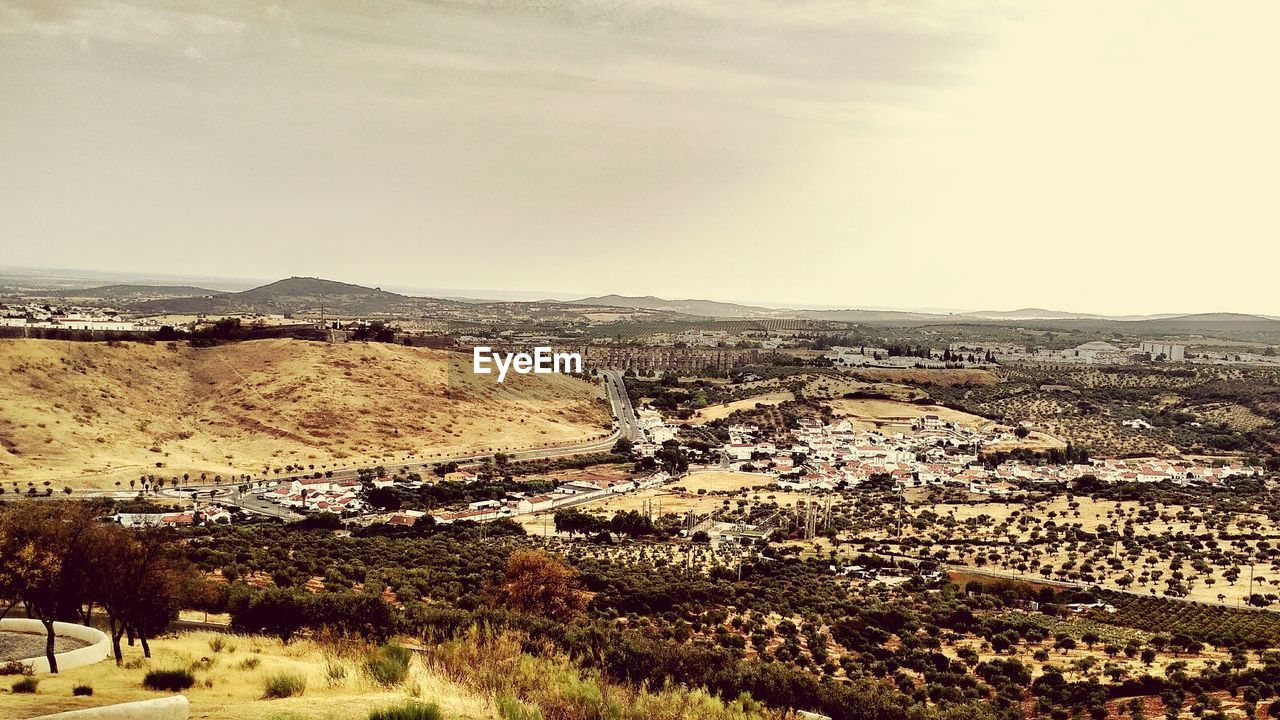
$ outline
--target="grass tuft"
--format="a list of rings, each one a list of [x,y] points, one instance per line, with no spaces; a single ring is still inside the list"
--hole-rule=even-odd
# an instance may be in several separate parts
[[[393,643],[387,643],[370,652],[365,663],[365,671],[374,682],[385,687],[391,687],[401,684],[407,678],[412,652],[403,646]]]
[[[143,686],[149,690],[174,692],[189,689],[195,684],[195,677],[189,669],[175,669],[171,670],[153,670],[144,675]]]
[[[387,708],[373,711],[368,715],[368,720],[442,720],[443,716],[438,706],[434,703],[426,704],[411,701]]]
[[[298,673],[282,671],[271,674],[264,678],[264,699],[279,699],[300,696],[306,691],[306,680],[304,676]]]
[[[17,694],[24,693],[35,693],[39,684],[39,680],[31,676],[25,676],[20,678],[12,684],[11,688],[13,693]]]
[[[501,720],[544,720],[540,709],[524,702],[512,695],[506,692],[497,694],[495,701],[497,712]]]

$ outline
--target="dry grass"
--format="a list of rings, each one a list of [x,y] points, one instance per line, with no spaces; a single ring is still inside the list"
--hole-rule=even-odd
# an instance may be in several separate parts
[[[777,405],[794,399],[794,394],[785,391],[764,394],[728,403],[709,406],[699,410],[688,420],[688,424],[701,425],[711,421],[726,418],[736,411],[754,409],[757,404],[770,405]]]
[[[140,664],[132,668],[118,668],[111,660],[53,675],[43,675],[35,695],[6,695],[0,703],[0,720],[24,718],[36,715],[167,696],[143,689],[141,680],[149,668],[195,667],[196,685],[184,693],[191,702],[191,717],[212,720],[263,720],[274,717],[323,718],[343,719],[363,717],[372,709],[393,705],[416,695],[424,701],[439,703],[447,718],[495,719],[488,699],[430,672],[417,659],[412,662],[409,678],[400,686],[391,690],[377,685],[361,675],[359,658],[337,655],[310,641],[296,641],[285,647],[275,640],[258,637],[227,637],[223,651],[215,654],[210,647],[211,633],[194,633],[153,641],[153,659],[143,662],[140,648],[126,648],[126,664]],[[306,679],[306,690],[301,696],[272,700],[263,699],[263,679],[277,673],[296,674]],[[88,697],[73,697],[72,688],[78,685],[92,685],[95,694]],[[328,665],[344,666],[346,677],[333,681]],[[259,663],[249,669],[241,664],[255,657]]]
[[[850,373],[859,378],[875,382],[905,383],[915,385],[934,385],[950,387],[958,386],[995,385],[1000,381],[999,377],[989,371],[977,369],[903,369],[869,368],[854,370]]]
[[[29,340],[0,341],[0,479],[65,482],[77,487],[105,487],[146,474],[164,478],[182,475],[260,473],[264,467],[303,466],[340,467],[468,452],[489,452],[577,442],[607,434],[608,413],[597,388],[572,378],[548,375],[508,377],[504,385],[470,372],[468,358],[453,353],[385,344],[329,344],[283,340],[254,341],[200,349],[179,345],[121,345]]]
[[[878,399],[840,399],[826,401],[836,415],[874,425],[895,424],[909,424],[913,420],[928,414],[938,415],[943,421],[952,423],[958,426],[977,428],[993,427],[995,423],[982,417],[938,405],[907,403]]]

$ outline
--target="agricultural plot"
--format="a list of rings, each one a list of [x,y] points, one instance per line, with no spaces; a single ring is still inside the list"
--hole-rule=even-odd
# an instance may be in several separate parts
[[[1275,596],[1280,587],[1280,555],[1276,551],[1280,526],[1261,513],[1230,513],[1186,506],[1062,496],[1028,505],[1021,502],[975,502],[960,504],[930,504],[884,505],[881,509],[886,521],[877,529],[870,528],[848,535],[847,541],[871,540],[915,554],[925,553],[948,563],[1016,577],[1038,578],[1105,587],[1158,596],[1171,596],[1232,607],[1247,604],[1250,595]],[[905,514],[899,539],[896,518],[899,511]]]

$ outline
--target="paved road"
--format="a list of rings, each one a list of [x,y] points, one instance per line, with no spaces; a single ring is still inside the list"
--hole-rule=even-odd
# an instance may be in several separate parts
[[[627,393],[622,371],[606,370],[603,374],[612,409],[620,427],[621,436],[633,441],[644,439],[644,432],[639,425],[638,418]]]

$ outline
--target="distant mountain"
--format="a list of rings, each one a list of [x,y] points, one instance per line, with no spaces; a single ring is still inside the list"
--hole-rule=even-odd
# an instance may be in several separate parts
[[[1178,317],[1178,314],[1126,315],[1121,316],[1048,310],[1040,308],[1025,308],[1011,311],[975,311],[958,314],[965,317],[994,320],[1115,320],[1130,321],[1153,320]]]
[[[62,290],[58,294],[65,297],[110,300],[145,300],[149,299],[222,295],[224,292],[193,286],[179,285],[113,284],[97,287]]]
[[[1030,320],[1039,319],[1102,319],[1106,316],[1091,314],[1048,310],[1040,308],[1024,308],[1010,311],[978,311],[959,313],[964,316],[976,318],[987,319]]]
[[[965,319],[958,316],[890,310],[868,310],[851,308],[836,310],[803,310],[791,311],[786,317],[810,320],[870,324],[880,324],[903,323],[909,324],[955,322]]]
[[[1182,337],[1193,340],[1198,337],[1275,344],[1280,343],[1280,320],[1264,316],[1233,313],[1203,313],[1135,320],[1109,319],[1080,319],[1017,321],[984,321],[1003,325],[1013,323],[1044,329],[1064,329],[1109,332],[1161,338]]]
[[[337,314],[380,314],[410,310],[418,303],[418,299],[373,288],[317,278],[303,277],[292,277],[240,292],[219,294],[207,297],[190,297],[154,300],[137,304],[134,308],[141,311],[198,314],[241,312],[276,313],[293,313],[321,311]]]
[[[1280,320],[1258,315],[1234,313],[1203,313],[1159,318],[1143,321],[1139,324],[1164,330],[1190,332],[1209,332],[1226,329],[1235,330],[1248,330],[1252,329],[1270,331],[1280,330]]]
[[[729,318],[738,318],[786,315],[783,311],[767,308],[715,301],[694,299],[678,300],[667,300],[653,296],[626,296],[611,294],[603,296],[566,301],[568,304],[653,310],[679,313],[704,317]]]
[[[369,288],[364,286],[317,278],[295,276],[241,292],[232,294],[239,300],[265,300],[278,301],[294,298],[348,297],[394,301],[404,300],[406,296],[384,291],[379,288]]]

